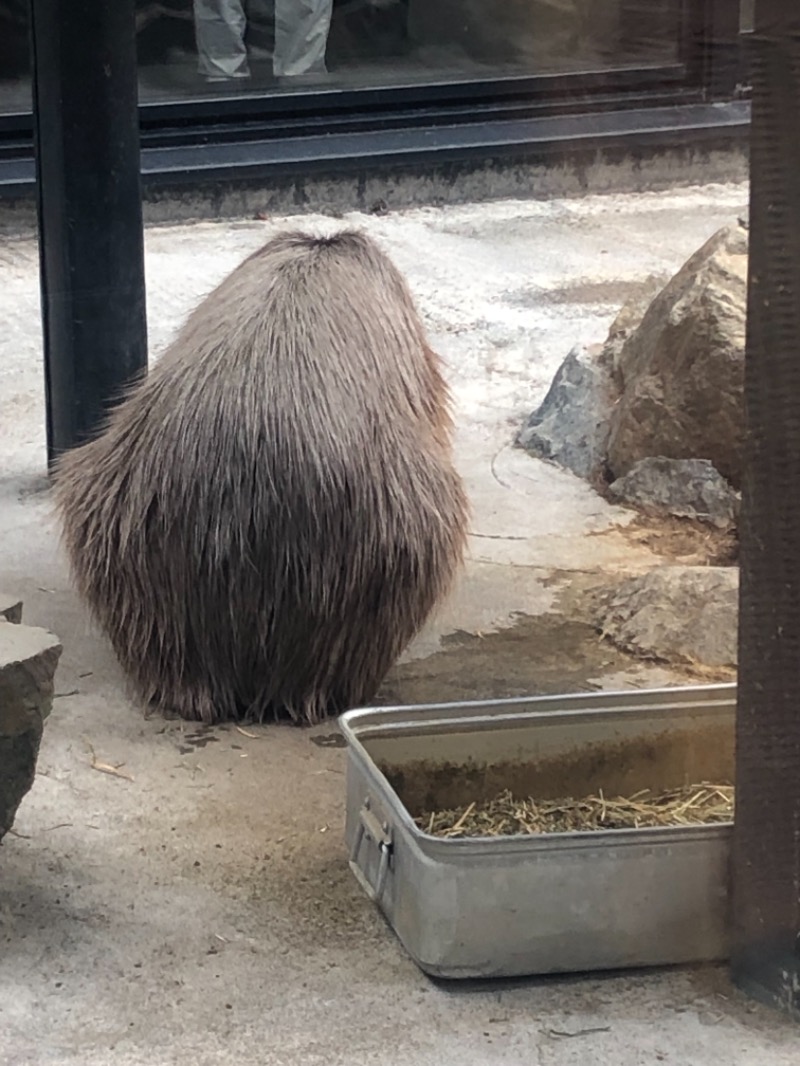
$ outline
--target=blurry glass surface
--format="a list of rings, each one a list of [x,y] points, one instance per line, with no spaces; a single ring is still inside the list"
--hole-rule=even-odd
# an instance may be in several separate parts
[[[754,12],[755,0],[740,0],[740,29],[742,33],[752,32],[754,28]]]
[[[298,87],[374,87],[455,80],[478,81],[502,77],[660,65],[678,60],[682,0],[135,0],[141,102],[179,100],[241,93],[284,93]],[[28,0],[0,0],[0,113],[29,111],[31,102],[28,44]]]
[[[28,0],[0,0],[0,114],[27,112],[31,109],[31,91],[28,28]]]
[[[141,3],[139,45],[142,99],[165,99],[207,92],[267,91],[283,92],[299,86],[376,87],[447,80],[468,80],[667,63],[677,61],[680,24],[680,0],[162,0]]]

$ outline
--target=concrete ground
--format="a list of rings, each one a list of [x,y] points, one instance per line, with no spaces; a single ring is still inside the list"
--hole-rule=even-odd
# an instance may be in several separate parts
[[[654,1063],[779,1066],[800,1061],[798,1028],[739,996],[720,967],[455,986],[430,982],[415,968],[353,880],[343,850],[344,752],[325,740],[337,732],[332,724],[305,731],[283,726],[205,729],[147,717],[127,698],[119,668],[71,590],[50,512],[44,473],[43,398],[36,249],[31,240],[6,238],[1,246],[0,429],[0,587],[25,599],[24,621],[54,629],[65,645],[35,784],[0,852],[0,1064],[71,1066],[203,1066],[229,1063],[424,1066],[498,1064],[505,1066],[649,1066]],[[558,364],[575,342],[600,342],[617,310],[650,273],[667,277],[717,228],[745,209],[745,186],[714,186],[666,194],[495,204],[347,218],[379,238],[409,278],[435,343],[446,359],[457,408],[458,457],[474,508],[470,558],[460,587],[388,680],[383,699],[431,699],[677,682],[681,675],[635,662],[607,648],[570,606],[581,583],[654,566],[660,557],[624,532],[631,514],[608,506],[578,480],[509,447],[519,421],[540,401]],[[286,219],[164,226],[147,232],[150,338],[156,356],[191,306]],[[328,229],[333,220],[306,216],[291,222]]]

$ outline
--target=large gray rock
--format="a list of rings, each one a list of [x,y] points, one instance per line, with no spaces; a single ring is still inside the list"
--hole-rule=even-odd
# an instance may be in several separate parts
[[[62,650],[59,639],[44,629],[27,626],[4,619],[0,620],[0,840],[11,827],[20,803],[33,784],[36,764],[45,719],[50,712],[52,705],[54,675]]]
[[[669,662],[679,662],[716,667],[735,667],[737,663],[738,574],[737,568],[664,566],[644,575],[626,580],[603,596],[598,610],[597,623],[604,636],[623,649],[639,655]]]
[[[517,436],[517,444],[535,456],[552,462],[587,480],[599,483],[605,481],[605,464],[611,412],[618,398],[617,369],[620,353],[628,338],[638,326],[663,282],[651,275],[642,285],[635,296],[621,308],[602,346],[574,347],[561,365],[542,404],[530,417]]]
[[[649,514],[686,517],[709,523],[720,528],[730,528],[738,519],[740,497],[708,460],[692,459],[677,460],[660,457],[653,457],[638,461],[627,474],[612,483],[608,490],[611,497],[620,502],[634,506]]]
[[[608,436],[608,422],[614,394],[609,373],[590,349],[576,346],[568,355],[557,372],[547,394],[540,407],[530,417],[518,435],[517,443],[533,455],[556,463],[583,478],[593,479],[604,460]]]
[[[608,464],[615,478],[625,476],[640,459],[656,456],[680,459],[705,458],[737,489],[741,483],[744,439],[743,388],[747,285],[747,231],[741,224],[720,229],[685,265],[653,301],[639,325],[620,350],[614,370],[621,396],[611,415],[608,443]]]

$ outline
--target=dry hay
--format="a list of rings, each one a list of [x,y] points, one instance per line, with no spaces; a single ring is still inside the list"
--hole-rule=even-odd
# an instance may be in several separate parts
[[[474,802],[466,806],[450,810],[425,812],[416,819],[416,824],[428,834],[444,838],[487,837],[644,828],[722,823],[732,821],[734,808],[734,787],[726,784],[701,783],[655,793],[646,788],[629,797],[605,797],[602,792],[582,798],[561,798],[550,800],[519,799],[507,790],[487,802]]]
[[[632,544],[644,547],[665,559],[685,565],[732,566],[738,564],[739,553],[738,532],[736,528],[720,529],[703,522],[683,517],[639,514],[628,525],[616,527]]]

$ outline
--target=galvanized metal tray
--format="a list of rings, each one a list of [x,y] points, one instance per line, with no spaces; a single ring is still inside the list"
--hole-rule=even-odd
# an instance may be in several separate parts
[[[453,704],[351,710],[339,719],[348,749],[346,838],[353,874],[384,915],[409,954],[427,974],[448,978],[500,977],[660,965],[726,958],[728,950],[728,867],[732,824],[600,831],[495,838],[441,839],[423,832],[414,822],[415,808],[456,805],[510,787],[544,798],[584,794],[602,787],[607,794],[631,794],[641,788],[672,788],[703,780],[734,781],[735,684]]]

